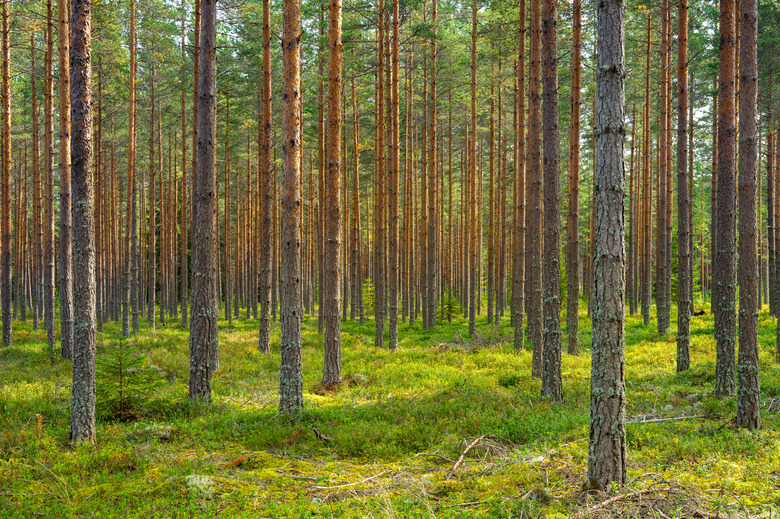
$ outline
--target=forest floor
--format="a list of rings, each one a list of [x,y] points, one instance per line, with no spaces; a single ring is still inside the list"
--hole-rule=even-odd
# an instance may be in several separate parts
[[[513,352],[508,316],[499,327],[488,326],[483,314],[475,341],[467,338],[467,323],[459,318],[428,333],[401,324],[399,350],[394,353],[373,347],[373,322],[343,324],[343,370],[346,381],[338,388],[321,388],[323,348],[315,317],[307,317],[304,327],[304,413],[294,418],[278,415],[279,326],[274,324],[272,355],[258,354],[256,320],[234,319],[232,327],[220,321],[220,371],[213,376],[213,404],[193,407],[187,403],[188,333],[177,322],[149,331],[143,319],[141,332],[129,349],[165,383],[137,405],[133,421],[116,421],[107,401],[100,400],[97,446],[68,446],[71,363],[62,359],[50,364],[43,331],[33,331],[31,322],[14,324],[14,346],[0,349],[0,517],[738,517],[775,517],[780,507],[780,366],[775,361],[775,322],[765,307],[760,315],[762,431],[750,432],[734,429],[735,398],[713,398],[715,347],[711,314],[692,318],[692,370],[675,375],[675,325],[662,337],[636,317],[626,318],[628,486],[609,495],[587,496],[580,491],[587,470],[590,357],[590,321],[583,310],[580,316],[580,356],[563,355],[564,403],[552,404],[540,400],[540,381],[530,376],[531,351]],[[108,325],[98,336],[98,353],[103,358],[114,356],[122,325]]]

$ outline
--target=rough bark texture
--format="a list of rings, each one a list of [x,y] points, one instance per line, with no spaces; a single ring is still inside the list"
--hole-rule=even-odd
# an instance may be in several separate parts
[[[666,60],[669,44],[668,30],[669,20],[669,0],[662,0],[662,23],[661,56],[662,67],[661,80],[661,103],[659,149],[659,183],[657,221],[658,245],[658,251],[656,263],[656,276],[657,330],[660,335],[664,335],[669,326],[670,314],[670,302],[667,298],[667,284],[671,280],[667,268],[668,262],[667,258],[671,253],[668,246],[667,231],[668,182],[669,175],[667,167],[668,163],[667,157],[668,147],[667,143],[668,131],[667,125],[668,121],[667,111],[669,94],[668,85],[668,76],[669,72],[666,66]]]
[[[738,362],[737,427],[755,429],[761,427],[760,412],[761,408],[759,372],[758,327],[758,314],[760,307],[757,226],[758,148],[757,117],[757,88],[758,74],[757,69],[758,5],[757,0],[739,0],[740,35],[739,78],[739,258],[738,274],[740,291],[739,318],[739,353]]]
[[[11,192],[11,126],[10,51],[8,2],[3,2],[2,13],[2,49],[3,53],[2,62],[2,104],[3,129],[2,136],[2,166],[0,174],[2,181],[2,283],[1,281],[3,345],[8,346],[12,345],[11,270]]]
[[[186,0],[182,0],[182,20],[181,24],[182,30],[181,48],[182,62],[181,106],[182,120],[182,138],[181,149],[182,153],[181,190],[182,200],[180,214],[181,221],[180,230],[181,234],[180,265],[180,281],[181,321],[182,328],[188,325],[188,301],[189,297],[188,276],[189,272],[188,259],[188,194],[189,188],[187,180],[187,136],[186,129],[187,125],[186,108],[186,38],[184,14],[186,10],[185,5]]]
[[[326,226],[325,259],[325,277],[323,286],[325,331],[324,352],[323,384],[335,384],[341,381],[341,332],[339,310],[341,295],[340,281],[342,276],[341,261],[341,139],[342,122],[341,103],[342,77],[342,60],[343,48],[341,36],[342,25],[341,0],[329,0],[328,46],[329,50],[328,77],[328,109],[326,153]],[[396,332],[397,330],[397,304],[396,307]],[[391,322],[393,304],[391,298]]]
[[[580,156],[580,116],[581,56],[581,25],[582,7],[581,0],[573,0],[573,30],[571,74],[571,114],[569,143],[568,194],[567,247],[567,320],[568,354],[578,355],[579,274],[579,178]]]
[[[65,0],[58,0],[59,80],[59,157],[60,189],[59,200],[60,204],[59,273],[61,342],[62,357],[71,358],[73,335],[72,223],[70,153],[71,155],[70,80],[69,58],[70,50],[70,28],[68,20],[68,5]]]
[[[216,71],[215,55],[216,49],[216,0],[201,0],[201,28],[198,105],[198,117],[197,174],[195,194],[197,209],[193,222],[193,271],[190,328],[190,359],[189,400],[207,402],[211,400],[211,374],[216,369],[215,356],[218,346],[218,335],[217,320],[218,316],[216,283],[217,269],[217,257],[215,245],[216,223],[213,215],[216,202],[215,181],[215,161]]]
[[[273,180],[271,145],[271,72],[270,23],[270,0],[263,0],[263,77],[261,102],[262,106],[262,116],[260,120],[260,146],[259,153],[261,160],[260,166],[262,206],[261,216],[262,226],[260,254],[261,256],[259,286],[260,310],[259,339],[258,344],[259,351],[265,353],[270,352],[270,330],[272,263],[273,246],[272,237],[275,232],[273,225]]]
[[[398,244],[399,236],[399,216],[398,211],[399,193],[400,143],[399,132],[400,128],[399,117],[399,1],[393,0],[393,32],[391,58],[391,76],[390,125],[391,137],[389,145],[390,159],[389,163],[388,194],[388,245],[389,253],[388,299],[389,349],[394,352],[398,347],[399,252]]]
[[[476,228],[477,224],[476,218],[477,212],[476,208],[477,200],[476,192],[477,164],[476,144],[478,137],[476,101],[477,102],[476,76],[477,72],[477,0],[472,0],[472,29],[471,52],[471,124],[472,134],[470,142],[469,155],[470,155],[468,217],[470,234],[469,241],[470,247],[467,253],[470,257],[468,273],[469,281],[468,285],[469,317],[469,336],[474,337],[476,333],[476,318],[477,292],[479,288],[479,280],[477,276],[478,236]]]
[[[428,159],[429,170],[428,177],[428,237],[427,244],[428,248],[427,261],[427,277],[428,329],[436,328],[438,300],[438,293],[440,279],[438,267],[438,219],[437,208],[438,198],[437,189],[438,181],[437,118],[437,26],[437,0],[432,0],[432,13],[433,37],[431,41],[430,111],[429,123],[430,127],[430,153]],[[394,31],[394,55],[397,56],[398,34]],[[394,0],[394,8],[396,13],[398,0]],[[397,129],[394,133],[394,140],[398,140]],[[394,68],[397,78],[397,71],[395,66]]]
[[[521,1],[519,9],[519,34],[516,102],[517,122],[515,134],[516,161],[514,171],[514,209],[515,217],[513,225],[514,241],[513,253],[512,290],[512,320],[514,328],[514,350],[518,351],[524,348],[524,300],[526,255],[525,250],[526,195],[525,180],[526,147],[525,126],[525,65],[526,57],[525,52],[526,44],[526,3]]]
[[[736,153],[735,100],[735,0],[720,0],[720,58],[718,111],[717,222],[717,236],[713,270],[713,294],[712,305],[715,322],[716,356],[716,369],[715,392],[719,394],[733,394],[735,390],[736,295],[735,248],[736,235],[735,158]]]
[[[72,113],[73,253],[74,332],[73,341],[73,374],[70,441],[74,443],[94,442],[96,434],[95,415],[96,301],[94,201],[92,172],[93,160],[92,127],[91,32],[91,0],[72,0],[70,21],[72,40],[72,49],[70,55]]]
[[[557,0],[544,0],[542,10],[543,66],[544,74],[543,115],[544,154],[543,159],[544,189],[544,256],[543,279],[543,310],[544,316],[543,339],[542,397],[554,401],[561,401],[563,397],[561,365],[560,286],[560,219],[559,214],[560,192],[558,96],[557,49]]]
[[[150,93],[151,98],[150,105],[149,148],[149,225],[147,271],[148,288],[147,293],[148,300],[147,309],[147,317],[149,329],[155,330],[156,282],[156,210],[155,187],[155,126],[156,122],[155,107],[154,69],[152,66]],[[163,305],[161,300],[161,323],[164,324],[163,311]],[[164,222],[161,216],[161,229]],[[161,258],[162,256],[162,243],[161,239]],[[162,170],[159,174],[161,179]],[[160,191],[161,200],[163,195]]]
[[[679,0],[678,9],[678,116],[677,143],[677,177],[678,199],[678,272],[677,329],[677,372],[684,371],[690,368],[690,354],[689,350],[690,336],[691,294],[690,275],[691,252],[690,248],[691,218],[691,194],[688,190],[688,122],[687,118],[688,90],[688,0]]]
[[[594,279],[591,390],[588,468],[588,488],[606,490],[611,483],[625,485],[626,477],[625,384],[624,273],[625,264],[624,241],[624,216],[623,199],[625,193],[623,151],[625,133],[624,118],[624,46],[625,4],[617,0],[604,0],[598,4],[598,62],[596,148],[596,174],[594,180],[594,247]]]
[[[47,342],[51,353],[53,353],[56,337],[54,312],[55,306],[55,248],[54,225],[54,168],[53,145],[53,33],[52,10],[51,0],[47,0],[47,19],[46,38],[44,108],[44,121],[45,126],[44,147],[45,203],[44,246],[45,250],[44,267],[44,317],[47,334]]]
[[[528,142],[528,162],[527,169],[530,183],[527,225],[529,234],[525,244],[533,244],[528,250],[526,269],[526,290],[528,322],[528,330],[533,348],[532,363],[532,376],[541,378],[543,353],[542,320],[542,299],[541,295],[542,271],[542,169],[542,142],[541,83],[542,79],[540,19],[541,15],[540,0],[531,0],[530,5],[531,26],[530,47],[529,123]]]
[[[280,390],[280,413],[294,413],[303,409],[302,345],[301,324],[303,316],[301,282],[301,236],[300,232],[301,208],[300,169],[301,145],[300,120],[300,31],[301,17],[300,0],[285,0],[283,7],[283,27],[282,42],[283,64],[282,122],[283,140],[283,161],[284,173],[281,214],[281,237],[282,253],[280,290],[281,300],[281,347]]]
[[[385,158],[384,154],[385,122],[383,114],[385,104],[383,83],[385,59],[384,32],[385,17],[384,10],[384,0],[379,0],[379,9],[377,37],[378,51],[377,72],[376,159],[375,201],[374,258],[374,273],[373,277],[374,291],[375,335],[374,345],[378,348],[384,348],[385,291],[385,217],[386,211],[384,197],[385,190],[384,183],[384,174]]]
[[[643,150],[642,215],[642,255],[641,278],[641,311],[645,327],[650,324],[650,309],[652,302],[652,274],[651,265],[652,261],[651,212],[651,195],[652,175],[650,163],[650,118],[649,114],[650,106],[650,78],[651,54],[650,54],[652,35],[651,29],[652,25],[651,13],[648,13],[647,25],[645,87],[645,101],[643,131],[644,131]]]

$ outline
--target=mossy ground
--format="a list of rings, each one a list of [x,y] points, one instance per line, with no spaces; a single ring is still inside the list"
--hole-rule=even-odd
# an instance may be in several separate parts
[[[0,517],[500,517],[566,517],[589,506],[580,491],[587,467],[590,358],[590,319],[580,314],[580,357],[563,355],[564,404],[540,401],[540,382],[530,376],[531,351],[514,352],[508,317],[499,328],[486,325],[484,315],[478,320],[481,339],[469,343],[466,322],[458,318],[430,333],[401,324],[399,350],[394,353],[373,347],[373,324],[343,323],[343,370],[348,382],[331,392],[321,387],[322,339],[314,316],[304,323],[304,370],[305,412],[296,417],[277,415],[279,327],[273,327],[271,355],[257,353],[256,321],[240,319],[220,324],[220,370],[213,378],[213,404],[193,407],[187,403],[188,332],[177,324],[142,330],[135,344],[151,363],[162,368],[169,383],[155,393],[135,422],[118,423],[105,416],[99,420],[97,446],[68,446],[71,363],[62,359],[50,364],[43,331],[33,331],[31,323],[14,323],[14,346],[0,349]],[[675,327],[662,337],[636,317],[627,317],[626,330],[627,426],[630,491],[646,488],[654,481],[669,480],[720,514],[772,513],[780,497],[780,417],[767,406],[762,413],[763,429],[752,433],[734,429],[735,399],[712,397],[715,348],[710,312],[692,321],[692,370],[675,375]],[[762,400],[780,397],[780,366],[774,362],[775,322],[765,307],[760,316]],[[99,353],[120,336],[121,326],[109,325],[98,335]],[[471,450],[450,479],[445,479],[467,444],[480,435],[489,435]],[[619,499],[598,514],[626,516]],[[705,415],[705,417],[641,423],[636,420]],[[686,515],[685,507],[665,508],[666,515]]]

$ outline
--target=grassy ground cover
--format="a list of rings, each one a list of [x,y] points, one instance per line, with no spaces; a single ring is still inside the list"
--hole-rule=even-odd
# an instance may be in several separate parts
[[[590,319],[580,314],[581,356],[563,355],[564,404],[541,402],[539,381],[530,377],[531,351],[513,352],[509,322],[494,328],[480,318],[476,340],[466,337],[467,323],[458,318],[430,333],[402,324],[398,353],[373,348],[373,324],[343,323],[343,362],[345,381],[339,388],[321,388],[322,340],[313,317],[304,322],[304,372],[306,411],[298,417],[277,416],[279,327],[273,328],[274,351],[265,356],[256,352],[256,322],[240,319],[220,324],[220,370],[213,379],[214,404],[194,407],[187,404],[188,332],[177,324],[143,331],[128,347],[161,380],[153,394],[136,404],[131,421],[119,421],[109,407],[101,407],[96,447],[68,446],[71,363],[62,359],[50,364],[43,331],[33,331],[31,323],[15,323],[13,347],[0,348],[0,517],[572,517],[746,517],[777,512],[780,494],[780,400],[780,368],[774,361],[775,322],[765,307],[760,316],[763,429],[752,433],[732,428],[736,401],[712,397],[715,349],[711,314],[692,318],[692,370],[675,375],[675,328],[662,338],[636,316],[627,318],[627,365],[629,486],[609,496],[584,496],[580,491],[587,465],[589,405]],[[97,340],[100,357],[110,357],[118,345],[121,327],[107,325]]]

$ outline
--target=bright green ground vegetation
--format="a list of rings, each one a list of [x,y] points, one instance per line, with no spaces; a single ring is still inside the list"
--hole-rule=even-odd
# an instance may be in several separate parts
[[[581,357],[563,356],[564,404],[540,402],[540,382],[530,377],[531,352],[513,353],[509,324],[494,329],[482,324],[477,342],[461,339],[467,324],[461,320],[428,333],[401,325],[399,352],[377,351],[372,345],[373,325],[343,324],[344,386],[334,392],[318,387],[322,366],[322,338],[316,331],[316,319],[308,319],[304,327],[305,414],[294,418],[277,415],[279,327],[273,328],[274,354],[265,357],[256,351],[256,322],[238,319],[231,328],[220,322],[221,371],[214,376],[214,404],[195,408],[187,404],[188,334],[176,324],[141,333],[134,346],[165,382],[138,411],[137,421],[117,422],[104,410],[98,426],[98,446],[68,447],[70,361],[48,364],[44,331],[32,332],[31,323],[15,324],[14,346],[0,351],[0,517],[338,517],[563,517],[586,511],[588,516],[708,517],[772,512],[780,498],[780,424],[772,399],[780,396],[780,368],[774,361],[775,324],[765,308],[760,317],[763,429],[754,433],[732,429],[735,400],[712,398],[715,349],[712,316],[693,317],[691,372],[675,375],[675,328],[661,338],[638,318],[627,319],[627,414],[632,421],[704,415],[700,418],[628,424],[630,485],[603,508],[587,509],[605,497],[585,498],[579,490],[586,472],[589,410],[590,321],[581,314]],[[110,326],[98,337],[101,356],[118,341],[121,327]],[[467,455],[450,479],[446,479],[465,447],[480,435],[487,435]]]

